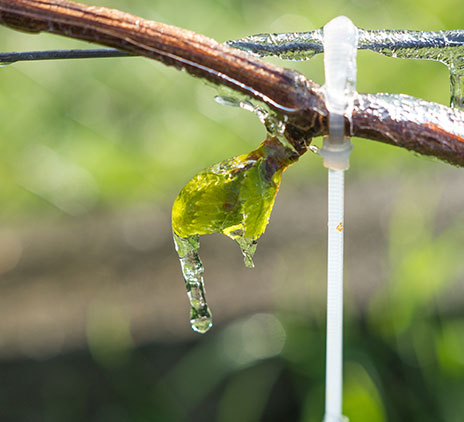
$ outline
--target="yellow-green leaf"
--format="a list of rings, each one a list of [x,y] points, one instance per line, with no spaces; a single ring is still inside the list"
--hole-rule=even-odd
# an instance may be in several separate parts
[[[258,148],[250,153],[231,158],[202,171],[190,180],[181,191],[174,202],[172,216],[172,223],[175,234],[182,238],[186,238],[190,236],[214,233],[223,233],[238,242],[245,256],[246,265],[252,266],[252,256],[256,247],[256,241],[263,233],[267,225],[277,192],[280,184],[282,172],[298,159],[298,154],[275,137],[268,137]]]

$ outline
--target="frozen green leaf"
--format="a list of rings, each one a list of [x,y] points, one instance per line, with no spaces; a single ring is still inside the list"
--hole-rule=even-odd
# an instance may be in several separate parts
[[[213,233],[222,233],[236,241],[240,246],[245,257],[246,266],[253,266],[252,257],[256,247],[256,241],[265,231],[280,183],[283,171],[298,159],[298,154],[275,137],[268,137],[257,149],[249,153],[228,159],[204,170],[199,173],[188,182],[178,195],[173,205],[172,220],[173,229],[176,235],[182,238]]]

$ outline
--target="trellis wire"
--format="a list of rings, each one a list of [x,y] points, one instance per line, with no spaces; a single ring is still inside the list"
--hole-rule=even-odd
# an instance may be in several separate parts
[[[0,53],[0,64],[9,64],[24,61],[57,60],[58,59],[76,59],[99,58],[124,57],[136,57],[135,55],[116,49],[68,49],[64,50],[51,50],[37,51],[15,52],[4,52]]]

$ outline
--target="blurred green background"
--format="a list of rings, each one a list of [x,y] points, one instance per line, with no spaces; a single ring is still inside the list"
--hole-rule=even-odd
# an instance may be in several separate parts
[[[191,332],[188,322],[188,303],[170,233],[170,207],[181,187],[198,171],[225,158],[251,151],[265,138],[264,128],[252,114],[214,103],[215,89],[185,74],[141,57],[23,63],[0,68],[0,152],[0,421],[321,421],[323,416],[325,335],[326,175],[319,158],[309,153],[286,172],[268,228],[259,245],[253,270],[245,269],[238,248],[222,236],[208,236],[201,242],[207,290],[216,325],[206,336]],[[464,173],[460,169],[368,140],[354,139],[352,166],[346,177],[346,297],[344,413],[354,422],[410,421],[461,422],[464,414],[464,212]],[[429,30],[464,28],[462,0],[383,1],[377,0],[328,1],[172,0],[99,0],[98,5],[116,8],[147,18],[191,29],[222,41],[256,33],[312,30],[343,14],[365,29],[399,28]],[[403,93],[445,104],[449,103],[448,70],[439,63],[390,59],[362,50],[358,57],[358,91]],[[88,47],[84,43],[45,34],[31,35],[0,27],[0,51]],[[279,62],[322,84],[324,80],[321,55],[308,62]]]

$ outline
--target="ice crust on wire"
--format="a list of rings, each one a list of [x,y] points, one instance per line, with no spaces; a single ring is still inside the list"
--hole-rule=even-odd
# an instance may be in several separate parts
[[[371,50],[390,57],[421,60],[432,60],[441,62],[447,66],[450,74],[450,105],[464,110],[464,30],[428,31],[394,30],[367,30],[358,28],[359,37],[358,48]],[[314,55],[324,51],[321,28],[313,31],[272,34],[261,34],[249,36],[244,38],[227,42],[227,45],[246,51],[259,57],[270,56],[276,56],[282,59],[291,60],[310,60]]]

